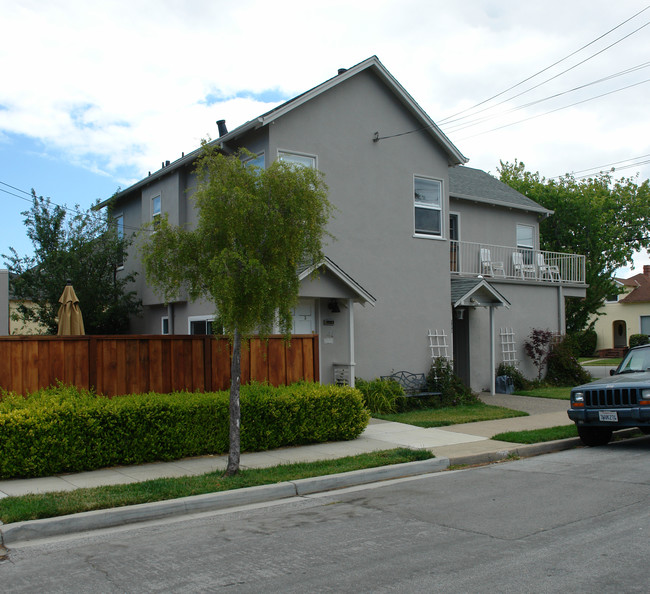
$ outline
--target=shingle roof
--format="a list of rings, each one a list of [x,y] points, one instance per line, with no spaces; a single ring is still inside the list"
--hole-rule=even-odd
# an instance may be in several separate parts
[[[622,282],[627,286],[637,286],[631,292],[622,299],[619,300],[619,303],[633,303],[650,302],[650,277],[646,274],[640,273],[626,279],[616,279]]]
[[[454,198],[466,199],[481,202],[501,205],[507,207],[535,212],[549,216],[553,211],[546,209],[531,199],[510,187],[484,171],[464,166],[457,166],[449,169],[450,196]]]

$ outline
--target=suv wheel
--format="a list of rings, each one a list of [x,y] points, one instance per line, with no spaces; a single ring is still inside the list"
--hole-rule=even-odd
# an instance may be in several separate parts
[[[611,428],[603,427],[592,427],[578,426],[577,428],[579,437],[585,445],[591,447],[605,445],[610,441],[613,431]]]

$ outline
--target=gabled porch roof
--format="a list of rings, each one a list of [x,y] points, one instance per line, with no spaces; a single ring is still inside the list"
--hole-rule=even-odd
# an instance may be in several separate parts
[[[305,265],[299,271],[299,279],[301,282],[307,280],[315,271],[324,270],[333,277],[350,293],[351,297],[354,301],[363,305],[369,304],[373,307],[376,302],[375,298],[356,281],[352,277],[346,273],[327,256],[320,262],[309,266]],[[314,282],[318,283],[318,277]]]
[[[504,296],[484,279],[451,278],[451,300],[454,308],[459,307],[498,307],[502,306],[509,307],[511,304]]]

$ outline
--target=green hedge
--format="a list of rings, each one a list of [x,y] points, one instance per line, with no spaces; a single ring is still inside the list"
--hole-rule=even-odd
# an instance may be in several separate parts
[[[229,392],[204,393],[144,394],[107,398],[64,385],[38,391],[26,398],[5,394],[0,403],[0,478],[44,476],[64,472],[87,471],[109,466],[178,459],[189,456],[226,453],[229,447]],[[369,417],[358,391],[352,388],[303,383],[278,388],[262,385],[241,386],[241,451],[258,451],[280,447],[319,442],[355,439],[365,430]]]

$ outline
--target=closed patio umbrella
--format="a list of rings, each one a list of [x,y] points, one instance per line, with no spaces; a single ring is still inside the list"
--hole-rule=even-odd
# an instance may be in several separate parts
[[[58,335],[85,335],[83,320],[79,302],[71,283],[69,281],[59,299],[60,305],[58,315]]]

